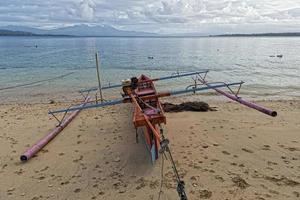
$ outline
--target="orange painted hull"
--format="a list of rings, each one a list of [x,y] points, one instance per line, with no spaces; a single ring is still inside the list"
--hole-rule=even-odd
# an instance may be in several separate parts
[[[136,100],[134,100],[135,104],[132,104],[135,106],[134,110],[133,119],[133,123],[136,128],[143,127],[143,131],[145,140],[147,147],[151,153],[152,161],[154,161],[158,158],[158,154],[160,147],[160,131],[159,124],[166,124],[166,118],[163,109],[159,100],[153,83],[151,79],[144,75],[141,75],[138,80],[138,87],[134,90],[132,94]]]

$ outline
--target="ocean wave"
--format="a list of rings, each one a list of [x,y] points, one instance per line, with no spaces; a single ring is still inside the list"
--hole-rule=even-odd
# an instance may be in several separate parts
[[[234,64],[234,65],[246,68],[250,67],[249,66],[237,63]]]

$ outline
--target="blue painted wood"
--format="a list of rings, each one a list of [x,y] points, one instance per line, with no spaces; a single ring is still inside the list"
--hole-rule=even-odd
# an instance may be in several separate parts
[[[210,70],[206,70],[202,71],[197,71],[193,72],[179,73],[174,75],[157,78],[154,78],[154,80],[158,81],[171,79],[176,78],[182,77],[195,75],[199,74],[208,73],[209,71]],[[113,84],[111,85],[110,85],[102,87],[103,90],[108,89],[110,89],[120,87],[123,85],[121,84]],[[79,92],[82,92],[80,93],[95,91],[99,89],[99,87],[93,87],[89,89],[80,90]]]

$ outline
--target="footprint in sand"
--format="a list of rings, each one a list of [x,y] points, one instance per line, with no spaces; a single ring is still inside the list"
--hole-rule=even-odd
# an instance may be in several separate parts
[[[285,165],[286,164],[290,164],[290,161],[284,160]]]
[[[224,150],[225,151],[222,151],[223,154],[228,155],[232,155],[230,153]]]
[[[270,150],[270,145],[263,145],[262,150]]]
[[[74,193],[78,193],[82,191],[81,190],[80,188],[76,188],[74,191]]]
[[[18,175],[22,175],[24,172],[24,170],[22,169],[20,169],[14,172],[14,173]]]
[[[249,149],[243,148],[242,149],[242,150],[248,153],[253,153],[253,151]]]
[[[61,182],[60,185],[67,185],[71,182],[68,181],[64,181],[66,182]]]
[[[267,162],[267,163],[269,166],[274,165],[278,165],[278,163],[270,161]]]
[[[43,176],[41,176],[36,179],[40,180],[43,180],[47,177]]]
[[[294,151],[300,151],[300,149],[296,147],[287,147],[286,149],[293,152]]]
[[[44,153],[46,153],[50,151],[46,149],[42,149],[41,152]]]
[[[82,160],[83,158],[83,156],[81,154],[80,157],[77,159],[75,159],[72,161],[76,163]]]
[[[218,175],[215,175],[215,179],[220,180],[218,181],[224,182],[225,181],[223,177]]]
[[[197,194],[198,198],[203,199],[208,199],[212,197],[212,192],[208,190],[204,189],[205,190],[199,190],[198,192],[198,196]]]
[[[300,197],[300,193],[296,191],[293,191],[293,194],[294,196],[299,198]]]
[[[14,190],[15,192],[15,188],[13,186],[11,189],[10,187],[7,191],[7,195],[12,195],[13,193]]]
[[[278,195],[279,193],[279,192],[271,189],[268,191],[272,194],[274,194]]]
[[[239,164],[239,168],[240,166],[242,168],[246,166],[243,164]]]
[[[6,164],[5,164],[2,166],[3,171],[8,165]]]
[[[267,180],[274,183],[279,186],[285,185],[286,186],[290,186],[292,187],[300,185],[300,183],[291,179],[288,178],[284,176],[281,176],[280,178],[268,176],[267,176],[262,177],[266,180]]]
[[[270,167],[266,167],[265,169],[273,171],[274,169]]]

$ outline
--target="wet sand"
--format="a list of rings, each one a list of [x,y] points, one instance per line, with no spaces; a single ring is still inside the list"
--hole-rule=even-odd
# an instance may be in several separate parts
[[[0,125],[1,129],[0,140],[0,199],[16,200],[65,199],[73,200],[78,199],[157,199],[161,180],[161,158],[152,166],[149,156],[142,143],[136,144],[135,133],[131,120],[132,109],[130,105],[121,105],[108,108],[83,111],[66,129],[35,157],[26,163],[20,163],[19,158],[20,154],[54,127],[57,121],[47,114],[47,110],[68,106],[65,104],[20,104],[0,105]],[[274,101],[260,103],[278,111],[278,117],[273,118],[232,102],[209,102],[210,106],[217,107],[217,112],[195,112],[167,113],[166,135],[171,141],[170,145],[180,173],[186,183],[186,189],[189,199],[255,199],[259,200],[268,199],[289,199],[293,200],[300,199],[300,101]],[[163,192],[161,196],[161,200],[172,199],[179,199],[176,192],[174,177],[169,162],[165,162]]]

